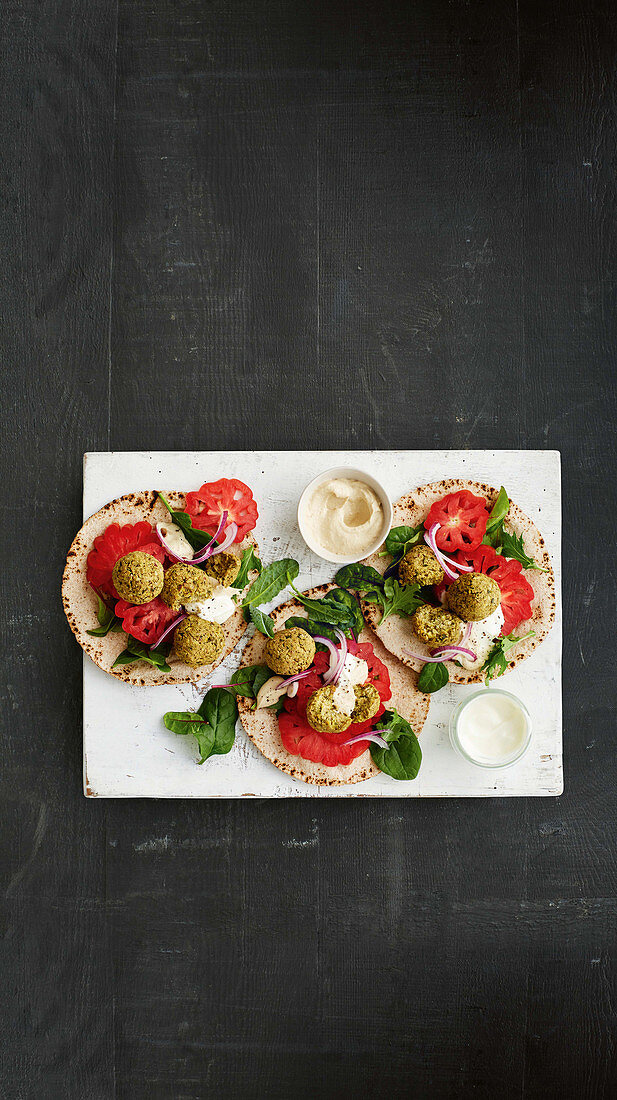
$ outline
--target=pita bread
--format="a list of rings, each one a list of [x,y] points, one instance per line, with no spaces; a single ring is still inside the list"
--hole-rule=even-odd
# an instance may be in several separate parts
[[[126,634],[122,632],[110,632],[104,637],[93,637],[86,632],[96,626],[97,596],[86,580],[87,555],[92,548],[94,539],[102,533],[110,523],[128,524],[146,520],[154,525],[169,519],[169,513],[154,490],[140,493],[131,493],[110,502],[86,521],[76,536],[69,550],[62,585],[63,606],[71,629],[85,653],[104,671],[125,682],[140,686],[175,685],[198,681],[210,674],[236,646],[247,628],[242,609],[238,609],[223,626],[225,645],[221,655],[214,663],[194,669],[171,656],[168,660],[172,672],[166,673],[142,661],[113,668],[114,661],[126,646]],[[184,493],[171,490],[164,493],[171,506],[178,511],[184,508]],[[251,544],[259,552],[255,541],[250,534],[243,542],[234,546],[233,551],[240,553]]]
[[[253,700],[238,696],[239,712],[243,727],[254,744],[275,766],[293,778],[317,785],[340,785],[361,782],[381,773],[373,764],[369,749],[350,764],[331,767],[309,761],[287,752],[282,743],[276,714],[266,708],[252,711]],[[394,659],[373,632],[366,628],[361,632],[360,641],[372,643],[376,656],[387,666],[391,680],[391,704],[411,725],[418,736],[428,715],[429,698],[417,689],[417,674]],[[257,631],[246,645],[242,655],[241,666],[263,664],[266,638]],[[304,607],[294,599],[280,606],[271,614],[277,630],[282,629],[289,616],[307,616]],[[310,589],[305,594],[308,598],[319,599],[336,586],[327,584]]]
[[[534,589],[531,618],[516,628],[516,633],[522,635],[532,629],[536,635],[512,649],[507,668],[512,669],[531,654],[543,640],[551,629],[555,616],[555,579],[549,555],[543,538],[534,523],[511,501],[505,527],[514,534],[523,536],[525,550],[545,572],[537,570],[524,570],[524,576]],[[486,498],[490,510],[497,498],[498,490],[488,485],[465,479],[447,479],[440,482],[426,485],[403,496],[393,506],[393,526],[416,526],[424,521],[432,504],[448,494],[464,488]],[[429,649],[412,633],[409,619],[395,614],[380,625],[381,609],[361,599],[364,617],[387,649],[409,667],[419,671],[424,666],[406,655],[403,649],[412,648],[416,653],[429,655]],[[445,661],[452,683],[472,683],[484,681],[484,674],[479,670],[465,670],[450,661]],[[388,557],[379,557],[378,551],[363,562],[384,573],[391,561]]]

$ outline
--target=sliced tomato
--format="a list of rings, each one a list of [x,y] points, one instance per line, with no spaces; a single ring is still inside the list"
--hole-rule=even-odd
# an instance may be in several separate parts
[[[138,550],[152,555],[163,564],[165,563],[165,552],[159,541],[151,524],[145,521],[120,526],[117,522],[110,524],[101,535],[94,538],[93,547],[87,557],[87,580],[92,587],[117,599],[118,595],[112,582],[112,571],[117,561],[128,553]]]
[[[314,664],[316,670],[299,682],[298,692],[294,698],[286,698],[283,711],[278,716],[280,734],[284,747],[292,754],[329,767],[349,764],[369,748],[370,742],[360,741],[350,745],[343,744],[348,738],[370,730],[384,711],[383,702],[390,700],[391,693],[388,669],[375,655],[371,644],[349,641],[348,645],[349,651],[367,662],[369,673],[368,682],[375,686],[383,703],[373,718],[361,723],[354,723],[341,733],[320,733],[312,728],[306,718],[306,704],[311,694],[323,685],[322,677],[329,666],[329,654],[322,651],[316,653]]]
[[[122,621],[122,627],[125,632],[140,641],[148,645],[155,645],[166,628],[177,615],[177,612],[168,607],[161,598],[158,597],[148,603],[139,605],[132,605],[123,600],[118,600],[115,609],[116,614]]]
[[[480,545],[485,534],[489,514],[485,498],[473,494],[468,490],[459,490],[446,496],[432,505],[424,523],[425,528],[429,530],[434,524],[439,524],[440,528],[435,535],[438,548],[447,553],[453,553],[458,550],[473,551]]]
[[[191,517],[194,526],[214,536],[218,528],[221,516],[225,510],[228,514],[228,522],[235,522],[239,528],[234,542],[241,542],[251,530],[255,528],[258,517],[258,510],[250,488],[244,483],[236,479],[222,478],[215,482],[203,484],[198,491],[186,493],[186,510]]]
[[[514,559],[506,559],[489,546],[482,545],[472,554],[459,552],[456,559],[472,565],[475,572],[484,573],[496,581],[501,591],[501,606],[504,616],[504,622],[501,633],[504,636],[510,633],[521,623],[531,618],[532,612],[531,604],[534,597],[534,589],[524,576],[522,564]]]

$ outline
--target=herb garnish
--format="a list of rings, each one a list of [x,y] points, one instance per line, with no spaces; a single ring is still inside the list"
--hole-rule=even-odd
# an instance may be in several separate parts
[[[252,605],[257,606],[269,601],[278,595],[280,591],[293,581],[299,575],[299,564],[295,559],[285,558],[268,564],[253,582],[243,601],[242,606],[249,609]]]
[[[260,559],[256,556],[253,546],[249,546],[242,553],[240,569],[238,574],[234,582],[234,587],[241,590],[248,584],[249,574],[252,571],[262,572],[262,564]]]
[[[522,533],[517,536],[505,529],[504,522],[510,510],[510,501],[505,488],[501,486],[498,496],[489,515],[486,531],[482,543],[492,547],[505,558],[514,559],[520,562],[525,569],[546,572],[525,552]]]
[[[482,667],[481,671],[485,671],[485,682],[502,675],[507,671],[508,663],[506,656],[512,648],[522,641],[530,637],[535,636],[535,631],[531,630],[522,636],[517,636],[512,633],[498,639]]]

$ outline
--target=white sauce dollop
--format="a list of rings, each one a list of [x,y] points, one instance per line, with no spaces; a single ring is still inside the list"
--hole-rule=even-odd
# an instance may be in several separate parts
[[[346,657],[341,675],[332,697],[332,701],[339,710],[348,715],[352,713],[356,704],[354,689],[354,685],[365,684],[368,679],[368,666],[366,661],[352,654],[348,653]]]
[[[488,656],[494,644],[495,640],[499,637],[504,620],[504,616],[500,606],[492,614],[485,619],[472,623],[470,632],[465,642],[456,643],[475,653],[477,659],[474,661],[462,654],[457,655],[457,659],[463,667],[469,670],[475,670],[481,668]]]
[[[160,528],[161,534],[170,550],[178,557],[191,559],[194,555],[194,550],[179,526],[173,522],[160,523]]]
[[[186,604],[184,609],[187,613],[196,615],[204,620],[222,625],[228,620],[238,607],[232,596],[239,594],[240,590],[232,587],[225,587],[219,584],[214,590],[212,596],[204,600]]]

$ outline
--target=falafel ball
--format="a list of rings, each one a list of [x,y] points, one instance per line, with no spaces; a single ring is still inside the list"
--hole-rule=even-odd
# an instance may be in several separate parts
[[[161,596],[164,602],[173,610],[180,610],[186,603],[197,603],[207,599],[212,595],[215,586],[213,581],[203,570],[189,564],[176,563],[166,571]]]
[[[398,572],[399,579],[401,584],[418,584],[423,586],[436,584],[440,584],[444,578],[444,572],[442,568],[430,547],[424,544],[418,544],[410,549],[399,563]]]
[[[463,632],[463,624],[460,618],[450,611],[425,604],[418,609],[411,618],[412,629],[417,636],[421,640],[430,648],[448,645],[455,645],[459,642]]]
[[[153,556],[142,551],[129,552],[115,563],[112,573],[112,582],[120,598],[133,605],[145,604],[156,598],[162,591],[164,580],[164,572],[162,564]]]
[[[237,577],[240,570],[240,558],[236,555],[230,552],[221,552],[223,553],[213,555],[205,564],[205,572],[217,583],[225,587],[231,586]]]
[[[351,724],[352,720],[351,716],[340,710],[333,701],[333,696],[336,688],[333,684],[318,689],[312,693],[307,702],[306,709],[307,722],[316,730],[323,733],[337,733],[345,731]]]
[[[297,627],[277,631],[273,637],[268,639],[265,647],[264,656],[265,662],[272,671],[280,675],[289,676],[305,671],[310,667],[314,659],[316,648],[314,639],[304,629]]]
[[[486,574],[478,573],[468,573],[461,576],[448,587],[446,595],[446,601],[449,608],[465,621],[479,621],[485,619],[498,609],[501,601],[501,592],[498,583]]]
[[[223,629],[219,624],[206,621],[195,615],[189,615],[179,624],[174,635],[173,651],[177,657],[191,667],[197,667],[210,664],[220,655],[224,647],[225,637]]]
[[[376,688],[371,684],[367,684],[363,686],[357,685],[353,686],[356,702],[351,717],[352,724],[366,721],[376,715],[381,705],[381,698]]]

